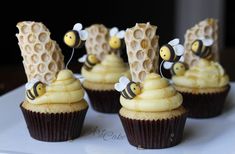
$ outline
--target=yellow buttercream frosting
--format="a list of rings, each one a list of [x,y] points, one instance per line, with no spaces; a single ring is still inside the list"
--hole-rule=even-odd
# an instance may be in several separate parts
[[[173,76],[172,79],[175,85],[192,88],[216,88],[223,87],[229,84],[229,78],[227,74],[225,72],[223,68],[219,63],[212,61],[211,61],[204,59],[200,59],[198,64],[192,67],[188,70],[187,70],[183,76]]]
[[[46,86],[46,93],[41,96],[37,97],[33,100],[32,100],[27,97],[26,97],[28,102],[34,104],[40,104],[59,103],[73,103],[78,102],[83,99],[84,95],[84,91],[79,80],[75,78],[71,70],[62,70],[58,73],[57,78],[51,85]]]
[[[167,111],[172,110],[177,108],[181,105],[183,100],[182,95],[175,90],[173,86],[171,86],[167,80],[159,75],[154,73],[149,73],[146,77],[142,84],[141,93],[132,99],[125,99],[125,98],[121,96],[120,98],[120,102],[123,107],[130,110],[139,111],[150,112]]]
[[[129,78],[130,78],[130,73],[128,65],[123,62],[122,57],[121,59],[118,55],[112,54],[104,56],[106,57],[102,61],[102,62],[94,66],[91,70],[86,70],[83,66],[81,72],[85,79],[88,81],[100,83],[114,83],[118,82],[118,81],[121,76],[125,76]]]

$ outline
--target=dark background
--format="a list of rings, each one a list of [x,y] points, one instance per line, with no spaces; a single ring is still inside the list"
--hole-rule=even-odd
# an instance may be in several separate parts
[[[4,45],[0,47],[1,51],[5,51],[5,56],[1,58],[0,64],[21,64],[22,59],[20,55],[20,50],[17,43],[17,39],[15,35],[18,31],[15,25],[16,25],[18,21],[30,20],[35,21],[41,21],[48,27],[51,32],[51,38],[57,41],[62,49],[66,61],[70,55],[70,49],[65,46],[63,42],[63,36],[65,32],[71,29],[76,22],[81,22],[85,28],[95,23],[101,23],[110,28],[116,26],[120,29],[125,29],[129,27],[133,27],[136,22],[150,22],[150,23],[158,26],[157,34],[161,36],[160,38],[160,42],[164,42],[172,37],[174,33],[174,1],[170,0],[165,0],[160,2],[152,0],[147,3],[143,3],[135,2],[134,8],[132,3],[128,3],[124,0],[112,1],[105,1],[82,1],[82,3],[77,2],[77,4],[65,4],[63,3],[59,4],[56,2],[56,6],[46,6],[43,2],[35,4],[38,8],[25,6],[14,13],[9,15],[9,22],[5,25],[3,25],[6,30],[4,36],[5,36]],[[72,63],[77,62],[78,53],[76,53],[74,57]],[[159,11],[160,3],[162,8],[168,8],[168,10],[160,9]],[[80,50],[77,52],[84,52],[84,50]]]
[[[0,11],[1,23],[1,41],[0,50],[1,54],[0,63],[0,94],[10,90],[26,82],[26,77],[24,73],[24,69],[22,63],[22,59],[15,35],[18,31],[16,27],[17,22],[26,20],[37,21],[41,21],[48,27],[51,32],[51,38],[57,41],[59,44],[65,57],[65,63],[69,58],[72,50],[65,46],[63,42],[63,36],[65,32],[71,29],[76,22],[81,22],[85,28],[95,23],[101,23],[110,28],[116,26],[124,30],[129,27],[133,27],[136,22],[149,22],[154,25],[158,25],[157,33],[160,37],[160,45],[167,42],[175,36],[175,12],[177,0],[147,0],[143,1],[137,0],[121,0],[115,1],[103,0],[82,1],[80,0],[75,2],[66,1],[62,2],[54,1],[13,1],[15,2],[7,1],[1,7]],[[221,52],[221,56],[222,64],[229,73],[230,77],[234,80],[235,76],[233,65],[229,62],[235,61],[234,41],[235,33],[235,10],[232,0],[225,0],[224,11],[224,30],[225,45]],[[71,65],[76,71],[80,70],[77,67],[78,63],[77,62],[78,57],[85,53],[85,48],[76,51],[71,63]],[[10,7],[14,4],[14,8]]]
[[[149,0],[145,2],[147,3],[123,0],[113,1],[98,1],[78,1],[75,3],[65,4],[67,3],[36,1],[27,2],[21,1],[16,3],[16,9],[14,12],[8,13],[8,11],[1,11],[1,15],[2,43],[0,50],[2,52],[0,61],[1,67],[4,65],[21,64],[22,59],[20,55],[20,52],[15,35],[18,31],[16,27],[17,22],[26,20],[39,21],[43,22],[48,27],[51,32],[51,38],[57,41],[61,47],[66,60],[69,58],[70,51],[64,44],[62,40],[65,32],[73,27],[74,23],[78,22],[82,23],[86,27],[96,23],[101,23],[110,28],[116,25],[120,29],[125,29],[134,26],[136,22],[150,22],[150,23],[158,26],[157,33],[160,37],[160,44],[167,42],[174,36],[175,4],[178,0],[163,0],[165,1]],[[235,11],[233,7],[232,0],[225,0],[225,13],[225,48],[234,46],[235,28]],[[77,52],[79,52],[84,53],[84,49]],[[4,7],[9,8],[10,4]],[[75,57],[72,62],[76,62]],[[75,56],[78,56],[79,53],[76,53]]]
[[[223,1],[225,2],[225,48],[230,48],[235,46],[235,16],[234,1],[230,0]],[[235,52],[234,50],[233,52]],[[235,57],[234,58],[235,60]]]

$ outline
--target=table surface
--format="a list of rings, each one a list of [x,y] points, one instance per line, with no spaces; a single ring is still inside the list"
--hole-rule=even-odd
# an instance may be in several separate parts
[[[24,98],[24,85],[0,97],[0,153],[9,154],[49,154],[53,153],[60,154],[73,154],[77,153],[88,154],[111,154],[109,153],[116,154],[147,153],[182,154],[209,154],[211,153],[216,154],[227,153],[225,154],[235,153],[235,83],[231,83],[231,89],[228,96],[223,114],[215,118],[199,120],[201,119],[192,119],[188,118],[186,122],[183,141],[177,146],[165,149],[151,150],[138,149],[130,145],[127,140],[119,118],[117,114],[104,114],[95,112],[90,106],[85,121],[81,137],[72,141],[61,142],[57,143],[51,143],[38,141],[30,137],[22,114],[20,110],[19,105]],[[89,101],[86,95],[85,98]]]

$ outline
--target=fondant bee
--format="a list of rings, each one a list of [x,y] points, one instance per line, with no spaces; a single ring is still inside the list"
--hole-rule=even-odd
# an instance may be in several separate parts
[[[117,91],[121,92],[121,95],[126,99],[133,99],[133,98],[141,93],[140,84],[129,80],[127,77],[123,76],[121,78],[120,76],[119,83],[116,83],[114,87]]]
[[[210,58],[212,52],[211,50],[213,42],[213,40],[212,39],[200,38],[198,39],[196,39],[192,44],[191,49],[194,54],[202,58]]]
[[[160,54],[161,58],[165,61],[171,62],[175,62],[179,60],[180,58],[180,56],[182,56],[184,52],[184,47],[180,44],[179,43],[179,39],[175,38],[177,39],[174,39],[161,47],[160,50]]]
[[[46,85],[44,84],[40,81],[36,79],[34,79],[32,80],[26,84],[26,94],[27,98],[31,99],[29,100],[34,100],[36,98],[41,96],[46,93]]]
[[[121,48],[122,44],[121,38],[122,39],[123,39],[125,35],[125,31],[123,30],[119,31],[117,27],[113,27],[110,31],[110,35],[109,44],[112,49],[117,49]]]
[[[87,55],[88,54],[85,55],[78,60],[80,63],[84,63],[84,68],[87,70],[91,70],[96,64],[100,63],[100,62],[97,57],[93,54],[89,54]]]
[[[164,45],[160,48],[160,55],[163,60],[160,66],[160,72],[163,77],[161,70],[162,64],[163,62],[163,67],[166,69],[171,69],[172,76],[173,75],[183,75],[188,68],[186,64],[187,63],[183,63],[183,56],[182,56],[184,52],[184,47],[180,44],[179,43],[179,39],[175,39],[171,41],[168,44]]]
[[[88,32],[86,30],[82,30],[82,26],[83,27],[81,23],[78,23],[74,25],[73,30],[68,31],[64,36],[64,43],[68,46],[72,48],[77,48],[82,47],[82,44],[83,46],[85,40],[86,40],[88,36]]]
[[[173,75],[180,76],[184,75],[184,74],[188,68],[188,65],[185,63],[181,61],[180,61],[173,63],[173,65],[171,67],[171,74]]]
[[[188,65],[187,64],[182,61],[184,61],[184,57],[182,55],[179,60],[180,61],[174,62],[164,62],[163,67],[166,69],[170,69],[171,74],[174,75],[179,76],[184,75],[185,71],[188,69]]]

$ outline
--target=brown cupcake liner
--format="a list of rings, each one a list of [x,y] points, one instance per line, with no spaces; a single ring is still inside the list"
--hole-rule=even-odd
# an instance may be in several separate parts
[[[176,145],[181,142],[182,138],[187,115],[187,111],[181,115],[170,119],[152,120],[142,120],[130,119],[123,116],[119,115],[127,137],[130,144],[134,146],[139,148],[150,149],[159,149],[171,147]]]
[[[91,90],[84,87],[89,97],[90,101],[90,103],[93,109],[99,112],[106,113],[118,113],[121,107],[121,105],[119,101],[120,97],[120,93],[118,91],[112,90],[101,91],[97,90]]]
[[[230,87],[229,85],[228,88],[222,92],[213,93],[201,94],[193,94],[185,92],[181,92],[179,91],[183,96],[183,106],[187,109],[189,110],[188,117],[195,118],[208,118],[217,116],[221,114],[222,113],[226,98],[226,97],[228,94]]]
[[[71,140],[79,137],[80,136],[84,121],[86,113],[87,113],[88,107],[85,109],[80,111],[68,113],[43,113],[35,112],[27,110],[23,107],[22,106],[22,102],[20,106],[20,107],[23,113],[29,132],[31,137],[37,140],[49,142],[57,142]]]

